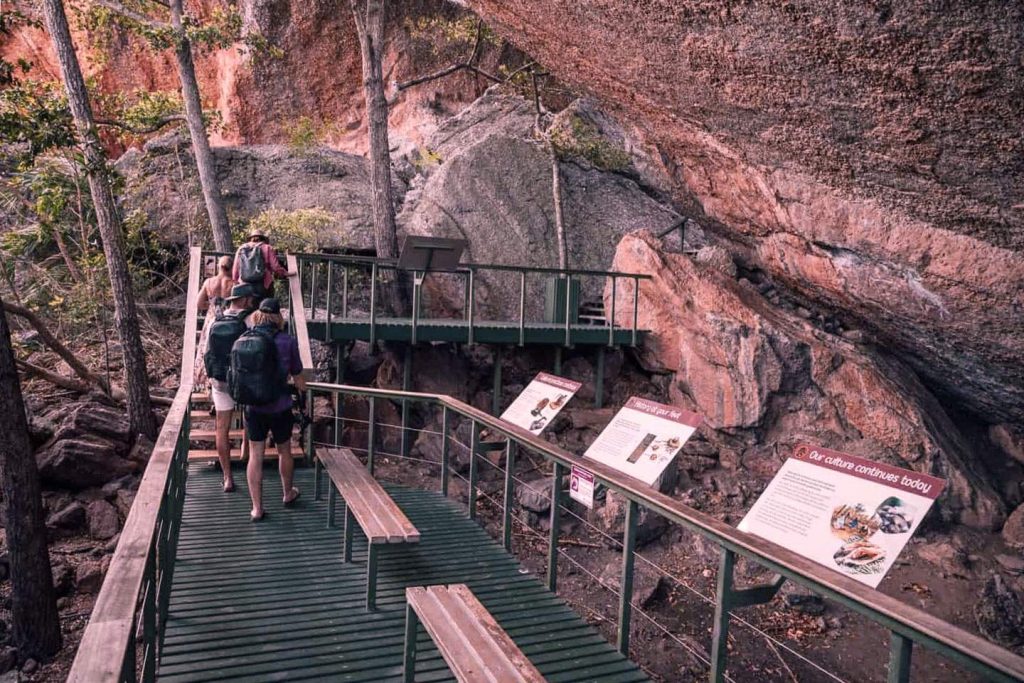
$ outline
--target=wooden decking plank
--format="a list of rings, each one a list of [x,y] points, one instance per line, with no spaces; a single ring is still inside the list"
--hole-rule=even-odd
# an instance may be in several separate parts
[[[585,670],[596,675],[584,680],[643,680],[643,675],[531,575],[520,573],[519,565],[454,503],[434,493],[384,485],[385,491],[422,536],[419,545],[387,545],[379,560],[377,613],[364,611],[366,541],[360,532],[355,539],[353,564],[341,564],[341,528],[325,529],[326,499],[313,501],[310,469],[297,469],[296,482],[305,495],[294,509],[282,509],[277,475],[269,470],[264,482],[264,500],[271,517],[257,526],[247,521],[248,501],[243,480],[235,494],[221,493],[219,471],[193,466],[190,475],[164,648],[164,668],[159,678],[170,681],[201,680],[269,681],[282,680],[380,681],[397,679],[401,671],[404,589],[419,582],[467,583],[498,623],[546,677],[550,673],[568,682],[572,671]],[[440,654],[421,634],[416,680],[454,680]],[[601,664],[588,667],[574,652]]]

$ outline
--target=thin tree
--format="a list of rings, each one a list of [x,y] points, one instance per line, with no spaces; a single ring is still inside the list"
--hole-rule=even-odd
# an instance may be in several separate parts
[[[0,483],[6,508],[6,537],[10,564],[12,628],[13,643],[23,657],[45,659],[60,651],[62,639],[47,545],[47,538],[39,479],[29,439],[25,408],[19,383],[6,315],[0,310],[0,435]]]
[[[376,252],[379,258],[393,259],[398,257],[398,245],[394,201],[392,189],[390,148],[388,132],[388,102],[385,93],[382,71],[384,43],[384,23],[387,0],[350,0],[361,50],[363,83],[367,114],[371,184],[371,199]],[[384,289],[385,306],[391,315],[401,315],[407,310],[408,304],[404,289],[398,279],[392,279],[391,286]]]
[[[115,323],[120,335],[124,367],[127,411],[131,429],[152,438],[156,437],[156,425],[151,408],[147,367],[140,331],[130,273],[125,255],[123,231],[113,198],[106,158],[97,135],[84,81],[72,40],[62,0],[43,0],[45,22],[57,55],[70,108],[80,140],[96,217],[114,298]]]
[[[185,26],[183,0],[173,0],[156,2],[164,9],[169,11],[168,21],[162,21],[142,12],[134,10],[115,0],[93,0],[94,4],[109,10],[145,35],[154,37],[156,46],[163,45],[166,36],[173,45],[184,104],[185,118],[189,130],[197,170],[212,231],[216,250],[230,252],[233,247],[230,227],[203,116],[201,97],[193,59],[192,44]],[[225,36],[221,31],[212,31],[213,40],[220,42]]]

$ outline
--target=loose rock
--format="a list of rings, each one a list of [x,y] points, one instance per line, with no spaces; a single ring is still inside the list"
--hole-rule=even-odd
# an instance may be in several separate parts
[[[91,502],[86,510],[87,514],[90,534],[98,540],[107,540],[119,533],[120,523],[117,511],[111,504],[102,499]]]
[[[974,608],[974,614],[978,628],[985,637],[1003,646],[1013,647],[1024,643],[1024,608],[1018,595],[1008,586],[1000,575],[994,574],[987,582]]]

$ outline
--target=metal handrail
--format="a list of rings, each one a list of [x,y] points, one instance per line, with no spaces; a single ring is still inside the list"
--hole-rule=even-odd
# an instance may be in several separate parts
[[[310,393],[322,392],[401,401],[420,401],[443,408],[442,490],[447,491],[450,412],[472,420],[471,442],[477,445],[479,430],[484,427],[507,438],[509,455],[523,447],[546,458],[555,465],[552,512],[556,516],[561,488],[560,475],[574,465],[592,472],[597,481],[629,500],[624,547],[631,548],[631,532],[641,507],[652,511],[716,543],[722,550],[718,584],[712,654],[712,680],[723,680],[727,655],[726,642],[730,610],[770,601],[785,580],[791,580],[821,594],[867,617],[891,633],[889,681],[909,681],[911,647],[915,642],[995,681],[1019,681],[1024,679],[1024,658],[910,605],[868,587],[847,576],[824,567],[787,548],[732,527],[599,462],[577,456],[524,430],[446,395],[379,389],[317,382],[308,384]],[[762,586],[737,590],[732,583],[732,569],[738,554],[780,575],[778,580]],[[628,607],[620,603],[619,648],[628,651]],[[557,556],[558,526],[553,519],[549,551],[549,568],[554,568]],[[511,513],[510,477],[506,471],[505,537]],[[632,580],[624,570],[620,599],[628,606]],[[474,515],[475,453],[470,466],[470,514]],[[555,587],[553,575],[549,573],[549,586]]]

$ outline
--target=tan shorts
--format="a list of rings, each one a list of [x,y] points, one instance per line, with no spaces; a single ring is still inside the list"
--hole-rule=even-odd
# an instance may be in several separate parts
[[[211,398],[217,412],[227,412],[235,409],[235,402],[229,392],[228,382],[210,378],[211,390]]]

